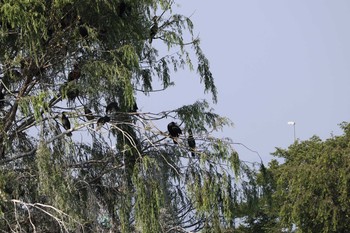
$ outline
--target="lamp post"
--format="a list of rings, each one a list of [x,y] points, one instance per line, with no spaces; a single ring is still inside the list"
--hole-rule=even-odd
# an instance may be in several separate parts
[[[289,125],[293,125],[294,135],[294,143],[296,140],[296,132],[295,127],[296,123],[294,121],[290,121],[286,123]]]

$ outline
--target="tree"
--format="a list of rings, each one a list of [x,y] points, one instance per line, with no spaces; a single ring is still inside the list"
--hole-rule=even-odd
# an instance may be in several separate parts
[[[277,160],[272,160],[269,164],[268,168],[261,162],[258,169],[254,170],[251,175],[252,176],[244,187],[245,192],[249,193],[247,201],[241,201],[238,206],[239,211],[239,215],[241,219],[239,227],[237,228],[235,232],[250,233],[267,232],[272,233],[283,232],[283,228],[279,220],[278,210],[280,203],[274,197],[276,190],[275,171],[279,166]]]
[[[278,148],[274,154],[279,157],[283,158],[286,162],[272,169],[277,191],[273,194],[274,199],[278,206],[278,215],[283,226],[291,230],[294,229],[298,232],[347,232],[350,227],[350,222],[347,217],[350,215],[349,208],[349,187],[350,177],[349,173],[350,165],[350,127],[348,123],[342,123],[341,126],[345,133],[340,136],[334,136],[324,141],[318,137],[314,136],[308,140],[294,143],[286,150]]]
[[[259,170],[250,170],[245,173],[252,175],[244,185],[242,191],[251,193],[245,196],[245,200],[239,202],[236,209],[237,216],[241,219],[240,224],[233,232],[242,232],[246,233],[255,232],[347,232],[350,224],[348,220],[349,212],[349,175],[350,161],[349,157],[350,125],[344,122],[340,125],[344,132],[342,136],[335,136],[323,141],[316,135],[305,141],[297,141],[286,149],[277,148],[273,155],[285,160],[280,164],[275,160],[271,160],[267,169],[261,162]]]
[[[214,104],[217,100],[217,92],[207,59],[201,49],[199,39],[194,36],[192,22],[188,17],[173,13],[174,1],[168,0],[122,0],[118,1],[106,0],[1,0],[0,5],[0,46],[1,83],[0,162],[0,196],[1,212],[0,227],[2,231],[35,232],[182,232],[189,230],[207,232],[219,232],[224,228],[234,227],[235,211],[240,191],[232,176],[241,177],[247,171],[239,160],[230,140],[214,138],[210,133],[232,124],[229,120],[214,113],[206,101],[198,101],[191,105],[180,106],[176,109],[157,113],[137,112],[136,93],[151,95],[155,84],[160,82],[164,91],[173,84],[170,72],[183,68],[193,69],[193,59],[197,65],[197,70],[205,92],[211,92]],[[181,135],[177,145],[173,143],[165,125],[172,121],[176,122],[186,133],[190,128],[196,141],[195,157],[190,156],[192,148],[188,147],[186,135]],[[167,46],[169,54],[161,57],[155,46],[161,46],[162,42]],[[188,42],[183,39],[184,35],[190,35],[192,40]],[[113,108],[105,109],[111,103],[115,103]]]

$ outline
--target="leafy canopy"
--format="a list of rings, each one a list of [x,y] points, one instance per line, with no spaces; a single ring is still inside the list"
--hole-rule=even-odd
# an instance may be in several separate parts
[[[190,18],[174,13],[174,1],[164,0],[0,0],[0,106],[1,110],[0,131],[0,176],[1,228],[5,231],[36,232],[71,232],[75,231],[94,232],[181,232],[185,230],[208,232],[219,232],[223,229],[234,226],[236,216],[235,209],[237,200],[250,192],[241,193],[231,176],[242,177],[249,171],[248,167],[241,163],[229,140],[214,138],[210,133],[232,124],[229,120],[214,113],[205,100],[172,110],[155,113],[137,110],[137,99],[152,94],[155,85],[161,84],[164,91],[175,83],[170,73],[179,69],[196,67],[205,92],[211,92],[214,104],[217,100],[217,92],[208,61],[200,47],[200,40],[195,36]],[[176,122],[183,132],[175,146],[165,127],[171,121]],[[196,141],[196,149],[189,148],[187,142],[187,129],[192,129],[193,137]],[[169,53],[164,56],[159,55],[164,46]],[[105,109],[111,103],[113,108]]]

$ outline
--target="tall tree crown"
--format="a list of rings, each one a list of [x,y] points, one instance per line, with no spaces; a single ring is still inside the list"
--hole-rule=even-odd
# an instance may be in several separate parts
[[[186,229],[220,232],[222,228],[234,225],[236,193],[238,189],[232,182],[232,174],[239,176],[245,172],[229,139],[218,139],[211,136],[211,132],[232,124],[229,120],[214,113],[206,101],[199,101],[173,110],[154,113],[137,111],[137,93],[152,94],[154,84],[160,82],[165,90],[174,83],[170,72],[183,68],[193,69],[195,63],[205,92],[211,92],[213,102],[217,102],[217,92],[208,61],[200,47],[200,40],[195,36],[190,18],[173,13],[174,1],[164,0],[119,0],[0,0],[0,7],[0,82],[1,119],[0,124],[0,163],[2,167],[0,174],[1,229],[9,230],[49,232],[54,228],[59,232],[85,231],[144,232],[181,232]],[[185,134],[179,135],[178,144],[174,144],[167,130],[158,126],[175,121]],[[163,44],[172,52],[168,55],[160,56],[157,47]],[[186,136],[190,128],[192,133],[191,140],[196,140],[195,148],[188,146]],[[185,35],[190,36],[191,41],[184,41]]]

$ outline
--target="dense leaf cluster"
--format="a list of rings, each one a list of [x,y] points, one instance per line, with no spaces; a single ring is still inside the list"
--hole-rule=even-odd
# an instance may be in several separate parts
[[[350,164],[350,128],[348,123],[342,123],[340,127],[344,130],[344,134],[340,136],[335,136],[323,141],[316,135],[305,141],[297,141],[286,149],[277,148],[274,155],[284,160],[281,165],[275,160],[271,161],[268,168],[262,167],[256,177],[257,185],[259,194],[253,211],[244,212],[244,224],[238,229],[243,232],[343,232],[347,232],[350,227],[349,214],[349,205],[350,191],[349,187],[350,178],[349,174]],[[241,205],[246,210],[247,206]]]
[[[335,136],[324,141],[315,136],[306,141],[294,144],[287,150],[278,149],[275,154],[286,159],[285,163],[279,167],[276,173],[277,190],[276,195],[281,204],[280,211],[281,220],[288,226],[295,224],[300,232],[346,232],[350,227],[348,219],[349,214],[349,203],[350,193],[349,184],[350,178],[349,174],[350,164],[350,133],[348,124],[341,124],[345,134],[341,136]]]

